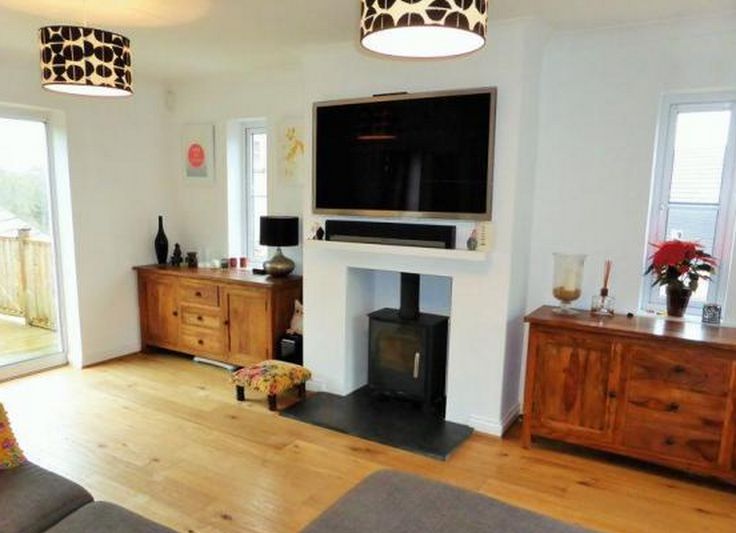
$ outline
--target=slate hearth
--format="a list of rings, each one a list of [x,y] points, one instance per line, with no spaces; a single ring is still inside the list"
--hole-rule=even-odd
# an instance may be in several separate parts
[[[471,427],[443,420],[434,414],[425,412],[417,405],[402,399],[376,395],[366,386],[345,397],[327,393],[317,393],[283,411],[281,415],[297,420],[424,455],[437,459],[444,460],[463,442],[474,432]]]

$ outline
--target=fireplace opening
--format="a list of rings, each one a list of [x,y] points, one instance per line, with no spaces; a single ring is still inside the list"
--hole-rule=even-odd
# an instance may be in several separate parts
[[[420,289],[420,274],[401,273],[400,309],[385,308],[369,313],[369,352],[368,385],[374,393],[399,397],[415,402],[424,409],[444,417],[445,395],[445,380],[447,363],[448,317],[421,312],[419,303]]]
[[[444,460],[473,433],[471,426],[447,420],[445,412],[446,376],[449,360],[449,316],[454,313],[452,293],[453,277],[428,274],[400,274],[400,270],[382,270],[349,267],[345,290],[345,319],[346,329],[344,354],[339,349],[333,354],[340,370],[344,372],[347,393],[316,392],[281,412],[287,417],[431,457]]]

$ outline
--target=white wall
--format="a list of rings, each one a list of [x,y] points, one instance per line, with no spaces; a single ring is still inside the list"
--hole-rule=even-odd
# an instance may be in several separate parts
[[[65,130],[69,154],[69,177],[76,265],[81,341],[68,356],[76,366],[88,365],[140,349],[136,281],[131,266],[155,262],[153,243],[158,214],[164,215],[170,235],[177,233],[174,206],[166,165],[167,137],[163,85],[135,80],[135,97],[121,100],[99,100],[52,94],[40,89],[37,67],[18,66],[5,62],[0,69],[0,101],[12,105],[27,105],[54,111],[54,124]],[[76,299],[74,294],[68,294],[70,302]],[[72,331],[72,339],[79,336]]]
[[[523,271],[514,272],[512,265],[526,265],[529,245],[528,234],[536,141],[537,79],[546,32],[542,26],[528,21],[491,25],[489,44],[481,51],[468,57],[428,62],[390,60],[362,53],[355,44],[321,48],[306,55],[304,63],[305,114],[310,114],[312,102],[400,91],[412,92],[494,86],[499,87],[491,254],[483,265],[472,265],[476,283],[453,284],[451,329],[463,332],[456,338],[457,360],[448,362],[448,419],[469,424],[483,431],[498,434],[517,411],[522,351],[523,327],[521,322],[525,301],[526,282]],[[378,257],[371,259],[330,260],[325,250],[311,252],[308,248],[305,258],[305,363],[315,366],[316,379],[324,378],[327,390],[343,394],[362,384],[359,380],[341,380],[339,368],[333,373],[327,357],[340,358],[350,347],[350,337],[343,339],[344,332],[335,331],[344,319],[333,314],[345,314],[344,283],[346,265],[380,269],[388,264]],[[392,279],[378,274],[372,283],[379,295],[391,291],[394,286]],[[304,213],[311,213],[311,182],[305,182]],[[424,265],[422,272],[442,276],[449,274],[439,265]],[[330,313],[314,312],[322,305],[329,306]],[[334,283],[326,284],[326,279],[334,277]]]
[[[233,127],[234,121],[246,119],[264,119],[269,133],[269,214],[301,215],[303,174],[292,178],[284,177],[279,159],[278,133],[280,126],[294,118],[304,122],[304,94],[299,68],[285,67],[281,69],[251,73],[246,77],[210,79],[178,85],[173,90],[173,124],[169,133],[172,143],[168,169],[174,180],[174,191],[183,223],[180,237],[183,250],[198,250],[202,254],[207,250],[215,257],[243,254],[241,249],[235,247],[237,239],[228,239],[228,174],[233,173],[240,176],[242,160],[237,157],[228,158],[228,150],[236,150],[238,127]],[[215,123],[216,178],[212,185],[192,184],[184,181],[181,142],[182,126],[188,123]],[[288,249],[284,251],[300,265],[300,250]]]
[[[318,101],[368,96],[372,94],[399,91],[414,92],[494,86],[499,87],[494,195],[493,247],[488,266],[489,292],[475,295],[475,312],[457,313],[452,320],[470,325],[478,316],[491,317],[473,333],[485,341],[474,362],[484,385],[458,403],[456,419],[495,433],[517,408],[523,341],[522,319],[526,301],[526,282],[536,142],[537,93],[542,53],[547,33],[545,27],[527,20],[491,25],[489,44],[480,52],[464,58],[426,62],[391,60],[364,53],[354,42],[305,50],[300,68],[290,67],[232,79],[211,79],[176,85],[174,89],[174,123],[171,168],[175,176],[177,195],[182,217],[182,243],[185,248],[218,254],[234,247],[234,240],[228,236],[228,177],[243,162],[226,154],[234,120],[265,118],[272,134],[283,117],[294,117],[306,127],[307,155],[301,181],[285,180],[278,171],[278,146],[271,142],[269,158],[270,171],[269,208],[273,213],[302,214],[304,229],[320,218],[311,215],[311,130],[312,104]],[[217,125],[217,170],[214,185],[196,186],[182,182],[179,140],[181,125],[190,122],[211,122]],[[448,309],[449,287],[427,281],[423,305],[428,310]],[[380,298],[389,301],[397,286],[393,277],[377,273],[368,285]],[[307,336],[319,313],[320,297],[310,300],[311,288],[305,288]],[[473,224],[454,220],[459,229],[459,241],[463,243]],[[321,278],[305,263],[305,283]],[[335,357],[341,357],[345,346],[338,342]],[[319,330],[312,337],[330,333]]]
[[[169,170],[174,174],[176,196],[182,219],[181,239],[186,248],[227,250],[227,174],[238,161],[226,167],[225,150],[229,121],[245,118],[266,118],[272,129],[285,116],[302,120],[311,145],[311,103],[402,90],[419,91],[490,86],[499,86],[493,234],[493,245],[488,267],[494,283],[494,300],[479,296],[477,306],[493,306],[493,323],[485,324],[485,334],[492,340],[486,353],[479,354],[478,369],[492,392],[467,401],[468,412],[495,425],[513,411],[518,399],[523,358],[523,313],[545,303],[551,303],[551,254],[556,251],[577,251],[589,254],[582,305],[598,290],[603,259],[614,259],[613,290],[620,312],[636,309],[641,280],[656,122],[661,95],[666,92],[732,88],[736,83],[732,60],[736,52],[736,20],[727,17],[716,20],[693,20],[550,35],[544,27],[527,20],[491,25],[488,47],[468,57],[444,61],[416,62],[380,59],[361,52],[355,43],[305,50],[303,65],[229,80],[209,80],[177,86]],[[188,121],[217,123],[218,172],[214,186],[194,187],[180,181],[180,126]],[[311,175],[308,169],[299,182],[289,181],[273,173],[269,189],[271,212],[301,213],[308,228],[311,222]],[[395,288],[395,279],[379,274],[367,285],[385,296]],[[731,298],[726,318],[736,319],[736,302]],[[272,143],[269,163],[276,169],[277,149]],[[308,144],[307,170],[311,164]]]
[[[552,252],[569,251],[588,254],[581,306],[586,307],[601,285],[603,261],[610,257],[614,262],[612,290],[619,312],[636,311],[642,277],[656,126],[661,98],[664,93],[736,88],[736,70],[732,61],[736,54],[736,16],[718,19],[649,25],[631,28],[555,35],[548,46],[542,73],[539,143],[529,284],[528,310],[555,300],[551,297]],[[736,320],[736,303],[731,296],[726,319]],[[730,296],[734,295],[736,284],[730,283]]]

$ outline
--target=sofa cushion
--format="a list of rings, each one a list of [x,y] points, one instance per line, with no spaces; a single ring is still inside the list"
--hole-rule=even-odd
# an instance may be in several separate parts
[[[122,533],[174,533],[172,530],[114,504],[103,502],[94,502],[81,508],[48,530],[48,533],[85,533],[89,532]]]
[[[25,458],[21,450],[16,441],[9,422],[7,414],[1,402],[0,405],[0,470],[4,470],[17,467],[25,462]]]
[[[92,496],[80,486],[58,475],[48,471],[30,462],[13,469],[0,471],[0,531],[4,533],[32,533],[44,531],[77,509],[92,501]]]

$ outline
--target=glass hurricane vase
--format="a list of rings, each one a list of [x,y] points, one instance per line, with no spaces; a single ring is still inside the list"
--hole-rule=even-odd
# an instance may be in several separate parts
[[[584,264],[586,256],[579,254],[568,254],[554,253],[554,272],[553,295],[560,303],[559,307],[554,310],[559,314],[573,315],[578,312],[571,308],[571,303],[579,299],[582,293],[582,281]]]

